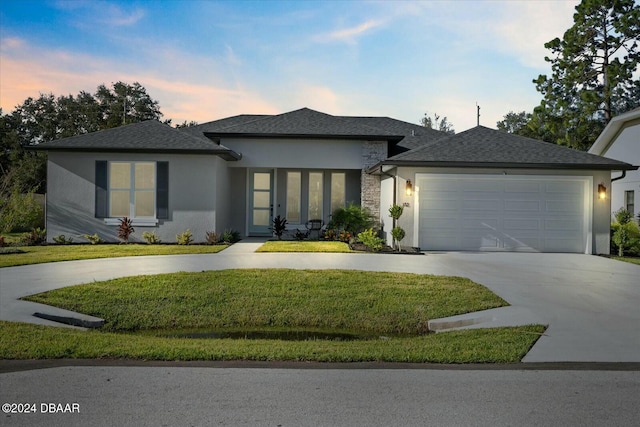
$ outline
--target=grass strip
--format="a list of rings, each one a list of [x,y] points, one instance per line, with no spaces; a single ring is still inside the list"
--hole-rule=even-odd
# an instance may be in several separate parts
[[[0,267],[4,267],[64,261],[103,258],[138,256],[159,255],[197,254],[214,253],[222,251],[227,245],[168,245],[126,244],[101,244],[97,245],[63,245],[29,246],[19,247],[24,253],[0,254]]]
[[[195,329],[254,329],[269,328],[310,329],[371,335],[414,335],[428,332],[428,320],[509,305],[485,287],[466,278],[417,274],[335,270],[237,269],[219,271],[189,272],[129,277],[59,289],[23,298],[30,301],[51,305],[105,319],[103,330],[116,331]]]
[[[256,250],[256,252],[313,252],[336,253],[344,253],[353,252],[349,248],[347,243],[334,241],[266,241],[261,247]]]
[[[286,361],[353,362],[369,361],[435,363],[516,363],[522,359],[544,331],[544,326],[536,325],[509,328],[477,329],[426,335],[418,337],[392,338],[385,340],[355,341],[294,341],[227,339],[191,339],[163,338],[70,329],[0,321],[0,359],[121,358],[149,360],[241,360]]]

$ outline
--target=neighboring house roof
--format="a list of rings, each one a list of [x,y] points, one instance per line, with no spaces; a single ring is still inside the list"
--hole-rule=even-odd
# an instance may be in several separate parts
[[[622,130],[629,125],[640,125],[640,107],[633,110],[615,117],[610,121],[591,147],[587,152],[598,155],[605,155]]]
[[[547,169],[576,169],[631,170],[638,168],[629,164],[557,145],[480,126],[478,126],[461,133],[443,137],[427,143],[423,146],[392,157],[375,165],[370,171],[379,170],[382,165],[448,167],[532,168]]]
[[[268,137],[320,139],[333,138],[368,140],[383,140],[393,142],[398,142],[404,138],[405,134],[369,126],[353,118],[334,116],[306,108],[278,115],[260,116],[249,117],[245,116],[236,116],[225,122],[217,121],[194,127],[193,131],[200,130],[208,137],[216,141],[222,138],[239,137],[246,137],[259,138]]]
[[[200,153],[218,155],[227,160],[238,160],[241,156],[228,148],[213,142],[205,138],[198,138],[173,128],[156,120],[150,120],[132,124],[43,143],[31,148],[36,150],[53,151],[133,152]]]

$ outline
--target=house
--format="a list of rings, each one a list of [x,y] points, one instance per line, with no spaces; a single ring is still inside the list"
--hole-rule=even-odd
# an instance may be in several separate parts
[[[633,110],[613,118],[604,129],[588,152],[594,154],[638,165],[640,164],[640,108]],[[612,214],[619,209],[624,208],[633,214],[634,218],[639,219],[640,211],[640,173],[637,169],[632,171],[612,172],[611,183],[611,202]]]
[[[236,229],[244,236],[269,236],[272,219],[277,215],[288,218],[290,228],[302,227],[310,219],[329,221],[332,210],[351,202],[367,207],[379,219],[387,236],[393,225],[386,211],[394,203],[403,204],[405,213],[399,220],[407,235],[402,243],[428,250],[488,250],[599,253],[609,251],[609,201],[598,199],[598,190],[610,187],[611,172],[637,169],[626,163],[482,127],[451,136],[422,126],[384,117],[333,116],[305,108],[278,115],[240,115],[181,129],[150,121],[44,143],[36,148],[48,152],[47,228],[49,241],[61,234],[72,236],[97,233],[107,240],[115,241],[117,224],[122,216],[132,217],[137,237],[144,231],[154,231],[164,241],[175,241],[175,236],[189,228],[198,242],[204,240],[206,230]]]

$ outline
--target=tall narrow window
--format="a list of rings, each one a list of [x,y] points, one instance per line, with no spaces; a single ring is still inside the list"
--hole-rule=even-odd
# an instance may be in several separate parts
[[[155,217],[156,177],[156,164],[152,162],[111,162],[109,165],[109,217],[151,218]]]
[[[286,193],[287,197],[286,212],[286,217],[289,223],[294,223],[292,224],[300,223],[301,219],[301,172],[287,172],[287,188]]]
[[[629,190],[631,191],[625,191],[625,209],[633,215],[635,214],[635,197],[634,190]]]
[[[308,219],[323,219],[323,214],[322,206],[323,204],[323,172],[309,172],[309,192]]]
[[[345,203],[345,173],[331,173],[331,212],[333,213],[337,208],[344,207]]]

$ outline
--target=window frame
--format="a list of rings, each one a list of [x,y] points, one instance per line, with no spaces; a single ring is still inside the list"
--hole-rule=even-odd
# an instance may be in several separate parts
[[[624,193],[624,203],[625,209],[633,215],[635,215],[635,191],[633,190],[625,190]],[[629,203],[629,196],[631,196],[631,203]],[[631,206],[631,209],[628,208]]]
[[[160,162],[144,160],[129,161],[125,160],[106,161],[106,216],[104,220],[107,225],[118,225],[122,217],[126,216],[132,220],[133,225],[148,226],[152,226],[158,224],[158,191],[159,187],[158,176],[158,166]],[[129,191],[129,215],[117,216],[112,216],[112,191],[120,191]],[[129,187],[111,187],[112,171],[112,164],[125,164],[129,165]],[[151,165],[153,173],[153,187],[136,188],[136,165],[144,164]],[[152,193],[152,198],[153,216],[136,216],[136,207],[135,205],[137,193]]]

